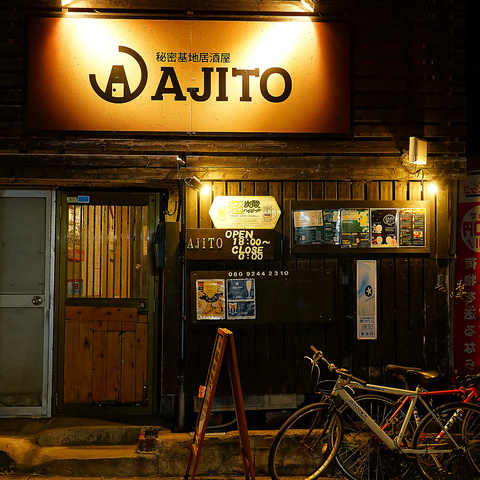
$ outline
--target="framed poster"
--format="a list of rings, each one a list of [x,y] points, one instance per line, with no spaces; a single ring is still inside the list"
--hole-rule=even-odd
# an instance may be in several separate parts
[[[196,281],[196,296],[197,300],[196,313],[196,320],[224,320],[225,318],[224,298],[225,288],[225,279],[200,279]]]
[[[330,269],[298,270],[265,270],[254,268],[248,270],[192,271],[186,294],[190,299],[191,313],[190,318],[194,324],[216,324],[220,322],[232,324],[265,323],[277,324],[286,323],[317,323],[334,321],[336,314],[338,284],[335,271]],[[323,301],[318,301],[320,295]]]
[[[304,245],[321,244],[340,245],[340,209],[323,209],[321,210],[299,210],[293,212],[294,240],[295,244]]]
[[[256,319],[256,309],[255,298],[256,294],[255,279],[251,278],[237,278],[233,279],[227,279],[227,319]]]
[[[374,250],[376,254],[391,254],[412,253],[429,254],[435,247],[435,236],[430,233],[430,218],[434,218],[434,205],[427,201],[378,201],[316,200],[310,201],[288,201],[285,206],[285,216],[290,220],[286,224],[286,236],[289,240],[290,253],[344,253],[352,248],[357,253],[368,253]]]
[[[369,209],[342,209],[341,216],[342,248],[365,248],[369,247]]]
[[[426,244],[426,208],[401,208],[399,211],[399,225],[400,247],[424,247]]]
[[[397,209],[371,209],[370,214],[371,236],[371,244],[372,248],[377,248],[394,247],[398,246],[398,213]]]

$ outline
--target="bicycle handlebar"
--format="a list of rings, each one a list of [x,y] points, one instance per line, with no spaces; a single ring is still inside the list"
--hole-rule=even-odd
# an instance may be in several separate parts
[[[313,358],[314,363],[317,364],[318,360],[322,360],[326,365],[329,370],[345,378],[347,378],[351,381],[354,381],[362,385],[366,385],[368,382],[352,375],[348,373],[348,370],[341,368],[336,367],[335,364],[331,363],[324,357],[323,353],[317,349],[312,344],[310,348],[311,348],[314,353]]]

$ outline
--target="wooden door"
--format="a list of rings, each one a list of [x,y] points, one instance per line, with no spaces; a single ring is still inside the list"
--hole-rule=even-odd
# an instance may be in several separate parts
[[[121,407],[124,413],[127,406],[140,413],[152,411],[153,380],[154,288],[152,236],[156,201],[154,195],[97,196],[64,195],[62,199],[62,261],[60,267],[63,297],[64,301],[60,311],[62,344],[59,349],[63,355],[58,377],[59,411],[69,411],[95,406],[115,412]]]

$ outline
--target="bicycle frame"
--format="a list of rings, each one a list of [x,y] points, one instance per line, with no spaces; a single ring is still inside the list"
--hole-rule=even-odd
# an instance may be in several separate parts
[[[403,453],[413,455],[451,453],[452,449],[430,448],[415,449],[402,447],[401,444],[416,405],[419,400],[442,429],[442,432],[449,437],[457,449],[462,448],[451,435],[422,397],[419,387],[414,391],[370,384],[364,385],[360,383],[339,377],[331,394],[331,395],[340,397],[370,429],[390,450],[399,450]],[[384,393],[399,396],[407,396],[412,398],[406,415],[404,419],[399,433],[395,439],[391,439],[382,429],[354,399],[344,388],[347,385],[360,389],[380,393]]]
[[[460,395],[462,398],[461,402],[468,403],[472,403],[479,398],[478,392],[475,386],[466,388],[462,387],[450,390],[420,391],[420,396],[428,398],[450,395]],[[411,401],[411,397],[405,395],[398,400],[399,407],[392,416],[393,418],[403,409],[407,402]],[[413,414],[417,426],[420,422],[420,418],[415,406]]]

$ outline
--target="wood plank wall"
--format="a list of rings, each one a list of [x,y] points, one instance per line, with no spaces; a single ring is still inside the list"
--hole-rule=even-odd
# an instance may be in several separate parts
[[[54,132],[50,135],[32,135],[22,130],[26,112],[26,19],[28,13],[60,13],[59,0],[4,0],[0,6],[0,184],[62,186],[119,186],[158,187],[176,179],[176,153],[187,153],[188,173],[210,180],[280,181],[290,179],[319,180],[414,180],[415,170],[406,163],[409,136],[428,139],[429,164],[423,169],[426,181],[432,177],[459,178],[465,171],[466,72],[465,61],[465,0],[321,0],[317,6],[321,20],[347,20],[352,22],[353,34],[352,51],[353,135],[351,139],[284,137],[251,138],[215,137],[105,133]],[[203,1],[130,0],[119,5],[115,0],[75,0],[70,10],[95,14],[167,15],[172,18],[182,18],[190,11],[189,18],[241,16],[248,19],[276,15],[307,15],[299,1],[252,0],[232,1],[217,0]]]
[[[252,138],[99,133],[54,132],[50,135],[32,135],[22,129],[27,107],[25,102],[26,44],[25,18],[28,12],[47,14],[60,11],[58,0],[5,0],[0,6],[0,186],[157,188],[176,187],[178,152],[187,154],[187,168],[182,172],[213,182],[215,194],[272,194],[283,207],[288,200],[328,199],[418,199],[420,184],[416,169],[407,163],[410,135],[428,139],[428,163],[422,174],[425,180],[440,179],[442,183],[436,206],[436,257],[379,255],[382,345],[355,342],[352,288],[355,255],[296,255],[269,262],[266,266],[301,269],[329,267],[337,270],[339,281],[339,325],[265,325],[239,327],[235,332],[245,393],[292,392],[306,389],[308,367],[301,360],[311,342],[326,351],[332,361],[352,368],[358,375],[375,380],[381,378],[383,364],[393,361],[447,368],[450,363],[448,302],[436,287],[438,274],[449,273],[451,246],[449,231],[452,217],[452,182],[465,175],[466,85],[465,46],[465,0],[319,0],[318,12],[323,20],[351,20],[353,31],[352,53],[353,135],[348,139],[285,137]],[[306,15],[299,1],[271,0],[179,0],[130,0],[119,5],[115,0],[76,0],[72,10],[110,14],[163,15],[172,18],[198,18],[236,16],[247,18],[276,15]],[[188,329],[188,394],[195,394],[207,366],[214,336],[210,330]],[[175,342],[164,344],[164,393],[177,393]],[[189,204],[188,225],[208,228],[208,204]],[[167,314],[164,321],[175,339],[177,317]]]
[[[250,325],[227,325],[234,332],[244,394],[308,393],[310,386],[308,362],[302,358],[310,353],[309,346],[313,344],[326,353],[328,359],[335,364],[352,370],[356,375],[371,381],[384,381],[391,384],[393,380],[385,374],[384,367],[390,363],[419,366],[431,369],[440,368],[448,377],[451,364],[450,359],[449,299],[447,295],[436,288],[438,274],[448,275],[448,263],[438,257],[445,244],[449,244],[450,224],[440,216],[432,220],[432,231],[436,238],[435,253],[424,255],[387,254],[376,251],[366,256],[349,252],[338,254],[285,254],[276,260],[265,262],[188,262],[189,270],[294,270],[328,268],[336,271],[338,296],[335,308],[338,317],[334,323],[277,323]],[[214,182],[212,195],[274,195],[283,212],[289,200],[368,200],[377,201],[426,199],[435,203],[437,212],[448,208],[449,194],[447,188],[437,196],[422,195],[420,182],[298,182]],[[356,340],[356,326],[355,261],[361,258],[375,259],[378,263],[378,340]],[[217,326],[192,325],[190,312],[187,308],[186,355],[187,393],[193,395],[204,381]],[[211,228],[211,221],[207,213],[211,200],[187,191],[187,228]],[[282,216],[276,228],[284,237],[286,217]],[[290,301],[285,292],[278,292],[278,302]],[[319,291],[319,301],[332,301],[322,298]]]

